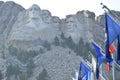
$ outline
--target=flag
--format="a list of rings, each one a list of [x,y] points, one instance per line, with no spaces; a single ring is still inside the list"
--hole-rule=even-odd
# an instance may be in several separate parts
[[[112,59],[109,49],[110,45],[112,44],[115,39],[117,39],[118,35],[120,35],[120,28],[119,24],[116,23],[115,20],[111,19],[113,18],[111,17],[106,13],[105,15],[106,23],[106,31],[107,35],[106,48],[106,58],[109,60],[106,62],[110,62]]]
[[[82,61],[80,64],[80,68],[79,73],[78,80],[85,80],[83,79],[88,80],[90,79],[86,79],[90,76],[89,71],[91,71],[90,67],[84,63]]]
[[[120,36],[118,36],[118,40],[117,47],[117,62],[120,66]]]
[[[99,76],[99,70],[100,64],[101,64],[106,61],[106,57],[101,53],[101,48],[96,45],[96,44],[92,42],[93,47],[96,53],[97,57],[96,70],[96,77],[98,80]]]
[[[106,65],[106,69],[109,73],[110,71],[110,63],[108,61]]]
[[[96,60],[93,56],[94,55],[91,55],[92,57],[92,67],[94,73],[96,70]]]
[[[75,72],[75,80],[78,80],[78,72]]]
[[[115,22],[115,20],[114,20],[107,14],[105,14],[106,22],[106,30],[109,42],[109,45],[116,39],[119,34],[120,36],[120,25]]]
[[[86,72],[88,73],[80,80],[94,80],[93,75],[92,77],[92,72],[90,71]]]
[[[99,67],[101,63],[102,64],[105,60],[106,62],[106,57],[103,55],[102,50],[98,45],[92,42],[93,47],[96,53],[98,59],[96,60],[98,60],[97,64],[98,64]]]
[[[93,70],[91,73],[91,80],[95,80],[95,76]]]
[[[91,77],[92,77],[91,74],[92,74],[91,71],[88,71],[87,75],[86,76],[86,80],[92,80]]]
[[[115,48],[113,44],[112,43],[109,47],[109,51],[111,54],[115,53]]]

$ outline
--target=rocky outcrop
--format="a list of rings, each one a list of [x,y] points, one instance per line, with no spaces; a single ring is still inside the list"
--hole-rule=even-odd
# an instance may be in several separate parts
[[[26,10],[21,12],[18,16],[16,21],[15,22],[13,26],[10,34],[9,39],[10,43],[12,41],[30,41],[39,40],[52,42],[56,36],[60,36],[60,22],[59,24],[60,20],[58,17],[52,17],[50,12],[47,10],[41,10],[38,5],[35,5],[34,3],[34,5],[30,7],[30,8]]]
[[[34,4],[28,9],[25,10],[23,7],[11,1],[5,2],[0,1],[0,49],[0,53],[2,53],[0,56],[1,65],[0,66],[0,70],[2,65],[7,63],[6,62],[6,61],[14,66],[17,65],[20,67],[21,71],[25,72],[27,67],[26,63],[21,62],[16,56],[11,55],[8,49],[8,47],[12,45],[13,47],[17,48],[18,52],[15,52],[19,54],[19,51],[23,49],[24,53],[31,50],[35,53],[34,51],[38,51],[38,55],[30,57],[33,61],[35,65],[33,69],[33,73],[31,77],[29,77],[29,80],[36,80],[36,77],[38,77],[39,73],[45,68],[47,71],[50,78],[49,80],[70,80],[73,75],[74,71],[79,68],[79,63],[81,59],[79,56],[76,56],[76,53],[70,49],[63,45],[64,48],[54,46],[53,43],[55,39],[59,40],[61,42],[60,45],[62,45],[62,41],[66,40],[67,38],[71,37],[74,43],[77,45],[81,38],[86,42],[93,40],[97,43],[104,47],[104,40],[105,40],[104,36],[105,30],[104,31],[105,22],[104,15],[101,15],[96,18],[98,19],[95,19],[96,15],[92,12],[84,10],[83,11],[79,11],[75,14],[67,15],[65,19],[60,19],[60,18],[56,16],[52,16],[51,12],[47,10],[42,10],[38,5]],[[48,47],[48,45],[52,46],[52,48],[48,50],[42,45],[47,42],[50,43],[46,46]],[[39,51],[40,50],[45,49],[45,52],[41,55]],[[64,34],[65,39],[64,40],[61,38],[61,34]],[[115,13],[119,16],[120,14],[119,12]],[[3,58],[3,54],[5,54],[4,60]],[[23,54],[22,57],[24,58]],[[29,51],[28,54],[29,56]]]
[[[74,75],[73,73],[76,72],[74,71],[79,69],[79,65],[75,65],[78,64],[80,63],[78,62],[82,59],[80,57],[75,55],[75,53],[71,50],[67,48],[57,47],[53,47],[53,49],[52,50],[47,52],[48,53],[41,54],[38,56],[34,58],[34,63],[36,66],[35,70],[34,68],[34,72],[33,76],[34,75],[30,80],[36,80],[33,78],[37,77],[42,70],[43,69],[45,68],[46,69],[49,76],[49,80],[71,80]]]
[[[87,11],[79,11],[74,15],[67,15],[65,19],[59,19],[59,17],[52,16],[52,14],[47,10],[43,10],[37,5],[35,5],[35,4],[28,9],[26,10],[19,5],[13,2],[10,1],[5,3],[3,2],[0,3],[0,14],[1,18],[0,21],[1,25],[0,27],[1,29],[0,33],[3,34],[4,37],[7,38],[8,44],[14,44],[14,42],[19,41],[17,42],[26,41],[33,41],[37,40],[53,42],[53,41],[56,36],[59,37],[60,37],[61,33],[64,33],[65,37],[67,38],[71,36],[74,42],[77,43],[79,42],[80,38],[82,38],[87,42],[91,39],[95,38],[94,35],[93,31],[95,28],[99,30],[98,28],[101,26],[103,26],[101,20],[103,18],[99,18],[99,19],[96,23],[95,19],[95,15],[93,12]],[[101,25],[96,25],[99,23]],[[102,37],[104,36],[102,35],[101,35]],[[99,27],[96,27],[97,26]],[[84,36],[85,35],[87,36]]]
[[[0,1],[0,38],[1,36],[0,41],[0,53],[3,52],[4,52],[5,44],[7,44],[7,40],[10,32],[11,32],[11,29],[16,19],[16,18],[19,13],[20,12],[24,10],[25,9],[21,6],[11,1],[4,2]]]
[[[27,41],[31,41],[39,39],[42,40],[46,40],[50,42],[52,42],[56,36],[59,37],[63,31],[63,34],[64,32],[66,38],[70,36],[71,36],[74,42],[77,43],[79,42],[80,38],[83,38],[87,41],[89,40],[87,39],[92,37],[92,35],[89,30],[93,28],[92,27],[95,23],[94,24],[95,18],[95,14],[93,12],[87,11],[83,11],[79,12],[75,15],[67,15],[65,19],[63,21],[58,18],[59,17],[51,16],[51,13],[47,10],[41,10],[38,6],[34,4],[32,7],[27,10],[23,11],[18,15],[17,19],[14,24],[10,34],[9,39],[10,41],[14,40]],[[93,25],[92,25],[91,21],[92,22],[93,20]],[[89,36],[84,36],[84,38],[83,35],[87,35]]]
[[[3,34],[4,33],[5,35],[6,31],[5,30],[9,28],[11,28],[11,27],[14,23],[14,21],[16,17],[19,13],[20,12],[23,10],[24,10],[24,8],[17,4],[11,1],[9,1],[5,3],[3,2],[1,2],[0,9],[0,34]]]
[[[97,21],[100,25],[104,27],[105,25],[105,18],[104,20],[105,16],[103,15],[101,15],[97,17]]]
[[[93,36],[94,36],[92,31],[94,28],[94,26],[97,26],[97,22],[95,20],[95,14],[93,12],[87,11],[80,11],[78,12],[74,15],[67,15],[65,19],[59,19],[59,17],[52,16],[50,12],[47,10],[41,10],[39,6],[34,4],[34,5],[29,8],[29,9],[21,11],[14,22],[12,26],[12,30],[8,29],[10,30],[10,33],[8,39],[10,45],[13,44],[17,45],[14,42],[18,41],[18,43],[23,41],[33,41],[37,40],[44,41],[53,42],[55,37],[60,37],[61,33],[64,33],[65,37],[67,38],[71,36],[74,42],[75,43],[77,44],[79,42],[80,38],[83,38],[84,41],[87,42],[94,38]],[[28,47],[30,47],[29,45]],[[84,36],[85,35],[87,36]]]

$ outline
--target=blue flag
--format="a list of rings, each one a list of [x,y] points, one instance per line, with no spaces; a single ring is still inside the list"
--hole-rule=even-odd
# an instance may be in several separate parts
[[[91,77],[91,71],[90,71],[87,73],[86,80],[91,80],[92,75]]]
[[[117,62],[120,66],[120,36],[118,36],[118,40],[117,49]]]
[[[106,22],[106,30],[109,42],[109,46],[116,38],[117,40],[117,36],[120,35],[120,25],[118,24],[116,23],[118,22],[114,22],[116,21],[111,18],[113,17],[111,17],[107,14],[105,14]]]
[[[91,79],[92,76],[91,76],[91,71],[88,71],[87,74],[83,77],[80,80],[93,80]],[[78,80],[79,80],[79,79]]]
[[[99,48],[95,43],[92,43],[94,49],[96,53],[97,57],[96,70],[96,77],[98,80],[99,76],[99,70],[100,64],[101,64],[106,61],[106,58],[101,52],[100,46]]]
[[[86,78],[89,78],[91,69],[90,68],[90,67],[82,62],[81,61],[80,66],[79,75],[78,80],[83,80],[83,78],[86,80],[91,80]]]
[[[106,58],[109,60],[106,62],[110,62],[111,59],[112,61],[111,53],[110,55],[109,49],[110,43],[111,45],[116,38],[117,40],[118,35],[120,35],[120,28],[119,24],[116,23],[115,20],[114,20],[107,14],[105,14],[106,24],[106,31],[107,35],[106,48]]]
[[[102,64],[105,60],[106,62],[106,58],[103,54],[101,49],[97,44],[93,43],[92,44],[94,49],[96,53],[98,60],[98,65],[99,67],[101,63]]]

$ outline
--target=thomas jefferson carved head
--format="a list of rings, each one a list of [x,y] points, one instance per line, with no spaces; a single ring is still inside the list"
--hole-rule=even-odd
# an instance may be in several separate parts
[[[60,25],[61,21],[59,18],[60,17],[53,16],[52,19],[53,25],[54,23],[54,27],[56,30],[60,30],[60,27],[61,23]]]

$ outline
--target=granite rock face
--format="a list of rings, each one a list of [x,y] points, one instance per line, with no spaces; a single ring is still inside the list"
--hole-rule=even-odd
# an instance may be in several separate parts
[[[14,24],[19,13],[20,12],[25,10],[23,7],[18,4],[15,3],[11,1],[5,2],[0,1],[0,38],[1,36],[0,41],[0,53],[4,51],[5,45],[7,44],[9,35],[13,26],[13,24]]]
[[[12,27],[12,30],[10,31],[9,38],[9,42],[13,42],[11,43],[14,44],[14,41],[29,41],[40,40],[44,41],[53,42],[55,37],[60,37],[61,33],[65,33],[64,34],[66,38],[71,37],[72,37],[73,41],[77,44],[79,42],[80,38],[83,38],[85,42],[91,41],[89,40],[93,38],[93,34],[91,33],[94,27],[98,23],[95,20],[95,14],[93,12],[87,11],[80,11],[78,12],[74,15],[67,15],[65,19],[59,19],[59,17],[53,16],[51,14],[48,10],[41,10],[39,6],[34,4],[28,9],[20,12],[15,22]],[[84,36],[85,35],[87,36]]]
[[[9,39],[10,43],[12,41],[31,41],[40,40],[45,41],[52,42],[56,36],[60,36],[61,31],[60,30],[60,20],[59,18],[54,16],[55,17],[52,17],[50,12],[47,10],[41,10],[38,5],[34,5],[36,4],[33,5],[28,9],[24,11],[20,12],[20,13],[17,18],[17,19],[13,25],[12,29],[10,33]]]
[[[7,29],[12,25],[14,24],[14,19],[15,21],[16,17],[19,13],[20,12],[24,10],[24,8],[19,5],[14,3],[15,2],[9,1],[5,3],[4,2],[0,2],[0,34],[3,34],[5,31]]]
[[[33,4],[29,9],[25,9],[21,6],[11,1],[5,2],[0,1],[0,52],[0,60],[1,64],[0,65],[0,69],[2,69],[2,67],[5,63],[5,69],[4,67],[3,72],[5,71],[7,66],[10,64],[15,65],[13,66],[17,65],[20,67],[21,71],[25,72],[27,68],[27,67],[25,63],[20,61],[15,55],[11,55],[9,50],[8,50],[11,45],[18,49],[18,51],[24,50],[23,52],[31,50],[38,51],[36,50],[42,49],[46,51],[42,55],[39,51],[37,56],[30,58],[33,59],[35,66],[33,69],[33,73],[31,77],[30,76],[28,80],[36,80],[36,79],[44,68],[46,69],[50,78],[49,80],[69,80],[75,75],[73,75],[76,69],[77,69],[78,72],[79,64],[81,58],[80,56],[76,56],[75,52],[69,48],[64,46],[64,48],[60,46],[57,47],[53,45],[53,43],[56,38],[57,37],[62,43],[63,39],[61,37],[62,33],[66,39],[70,37],[71,37],[74,43],[78,44],[81,38],[86,42],[90,42],[92,40],[104,47],[104,43],[105,37],[104,39],[105,27],[105,22],[104,15],[99,15],[96,20],[95,17],[96,17],[94,13],[95,12],[92,12],[84,10],[83,11],[79,11],[75,14],[67,15],[66,18],[62,19],[56,16],[53,16],[50,11],[42,9],[38,6],[39,5]],[[53,47],[49,50],[48,52],[43,45],[43,44],[47,42]],[[119,16],[120,15],[119,11],[115,13]],[[17,50],[15,48],[16,52],[17,54]],[[27,57],[30,54],[28,53]],[[17,80],[15,79],[10,79],[13,80]]]
[[[61,33],[64,33],[65,37],[67,38],[71,36],[74,42],[77,43],[79,42],[80,38],[82,38],[86,41],[90,41],[88,40],[95,38],[93,37],[94,35],[93,31],[95,28],[99,29],[102,25],[103,27],[102,23],[103,21],[99,19],[104,19],[99,17],[98,18],[96,22],[95,18],[95,14],[93,12],[87,11],[79,11],[75,14],[71,15],[67,15],[65,19],[59,19],[59,17],[53,16],[52,15],[49,10],[42,10],[38,5],[34,4],[28,9],[26,10],[19,5],[15,3],[10,1],[5,3],[1,1],[0,4],[0,22],[1,24],[0,29],[0,33],[6,38],[9,43],[16,41],[28,41],[41,40],[46,41],[53,42],[53,41],[56,36],[59,37],[60,37]],[[95,26],[99,26],[97,27]],[[84,36],[85,35],[87,36]]]
[[[76,72],[74,71],[79,69],[79,65],[75,65],[78,64],[79,64],[79,62],[81,59],[81,57],[75,55],[75,53],[71,50],[67,48],[55,47],[53,47],[53,49],[42,55],[38,55],[38,56],[34,58],[34,60],[36,67],[34,70],[34,77],[31,77],[30,80],[34,80],[35,76],[37,77],[44,67],[46,69],[48,73],[50,78],[48,79],[51,80],[69,80],[75,75],[72,73]],[[67,61],[67,65],[66,63]]]

